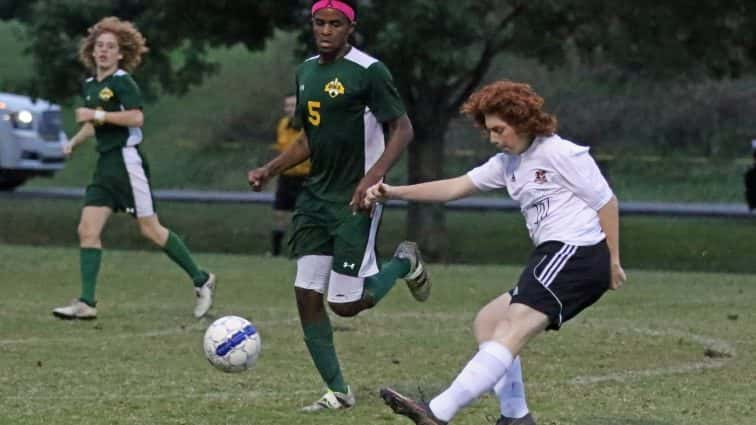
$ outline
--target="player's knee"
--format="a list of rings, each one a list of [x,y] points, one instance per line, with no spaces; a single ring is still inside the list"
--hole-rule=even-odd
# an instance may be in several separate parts
[[[333,303],[329,302],[329,306],[332,311],[337,315],[341,317],[353,317],[357,315],[362,310],[362,306],[357,303]]]
[[[95,241],[99,239],[99,233],[96,228],[96,227],[83,222],[78,225],[77,231],[80,241],[85,242],[90,242]]]
[[[484,311],[480,311],[476,316],[473,323],[473,329],[475,337],[478,343],[481,343],[490,340],[493,336],[493,331],[494,327],[492,323],[488,320]]]
[[[140,232],[143,237],[154,242],[155,242],[156,238],[156,232],[149,226],[144,225],[140,225]]]
[[[141,235],[152,242],[157,245],[162,245],[165,241],[163,240],[162,233],[168,233],[166,232],[161,232],[160,226],[155,226],[148,223],[140,223],[139,227]]]

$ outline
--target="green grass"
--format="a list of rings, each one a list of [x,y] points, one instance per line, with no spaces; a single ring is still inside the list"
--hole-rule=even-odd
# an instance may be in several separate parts
[[[240,374],[223,374],[208,366],[201,353],[201,337],[211,319],[192,320],[193,295],[188,279],[159,251],[106,251],[100,278],[97,322],[61,322],[50,316],[50,309],[78,295],[78,251],[74,248],[40,248],[0,245],[4,280],[0,308],[0,423],[19,425],[61,423],[126,425],[131,424],[408,424],[383,405],[376,395],[378,388],[389,384],[417,396],[419,389],[429,396],[446,387],[476,348],[469,327],[477,309],[508,288],[518,275],[519,267],[485,266],[433,266],[434,292],[428,304],[415,304],[401,283],[376,309],[353,319],[335,319],[335,337],[345,374],[358,396],[357,408],[344,412],[306,415],[295,410],[318,397],[322,386],[303,345],[291,289],[295,264],[286,260],[252,256],[201,254],[198,261],[219,274],[219,287],[212,317],[236,313],[256,323],[263,339],[263,353],[255,370]],[[561,331],[536,338],[524,351],[523,361],[529,404],[541,424],[560,425],[743,425],[752,423],[756,402],[753,386],[756,324],[752,307],[756,301],[756,280],[750,275],[629,271],[630,281],[622,291],[611,293]],[[488,396],[461,412],[454,424],[488,424],[497,411],[496,400]]]
[[[20,32],[22,28],[21,24],[15,21],[7,22],[2,21],[0,24],[0,57],[0,91],[7,91],[13,86],[17,84],[32,71],[32,61],[29,57],[22,55],[26,45],[20,36]]]
[[[623,263],[630,268],[748,273],[756,273],[756,264],[748,253],[756,252],[756,222],[751,219],[709,219],[646,217],[622,217],[621,222],[621,248]],[[212,205],[192,203],[158,202],[158,209],[162,223],[183,236],[192,249],[201,252],[263,254],[270,249],[270,231],[272,224],[272,213],[268,205],[219,204]],[[519,212],[449,212],[447,218],[450,251],[447,262],[460,263],[522,264],[532,248]],[[36,200],[0,197],[0,243],[31,245],[78,246],[76,231],[81,205],[79,200]],[[109,248],[144,249],[150,247],[139,234],[132,218],[120,213],[112,218],[104,234],[104,245]],[[384,217],[378,242],[379,252],[386,254],[392,253],[397,243],[406,238],[405,210],[388,210]]]

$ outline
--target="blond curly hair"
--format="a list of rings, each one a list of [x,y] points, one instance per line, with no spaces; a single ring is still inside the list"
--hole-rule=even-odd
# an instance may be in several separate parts
[[[94,48],[97,38],[104,33],[113,33],[118,41],[119,48],[122,58],[119,63],[119,66],[129,72],[131,72],[138,67],[142,59],[142,55],[149,51],[146,45],[146,39],[136,28],[130,21],[123,21],[116,17],[107,17],[102,19],[94,25],[88,29],[88,35],[81,41],[79,51],[79,59],[86,68],[93,72],[96,70],[96,65],[93,55]]]

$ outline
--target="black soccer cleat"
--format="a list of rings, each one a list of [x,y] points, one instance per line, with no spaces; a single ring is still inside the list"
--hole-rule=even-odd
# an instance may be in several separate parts
[[[434,416],[428,404],[423,402],[419,402],[402,395],[396,391],[390,388],[385,388],[380,390],[380,396],[389,407],[397,414],[405,416],[414,421],[415,425],[447,425],[447,422],[440,420]]]
[[[498,420],[495,425],[537,425],[532,415],[529,413],[524,416],[520,418],[509,418],[502,416]]]

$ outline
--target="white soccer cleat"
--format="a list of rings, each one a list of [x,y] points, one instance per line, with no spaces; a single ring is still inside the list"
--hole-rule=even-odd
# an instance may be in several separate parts
[[[213,299],[213,293],[217,279],[213,273],[208,273],[208,279],[201,287],[195,287],[195,292],[197,299],[196,305],[194,311],[194,316],[199,319],[205,315],[212,305]]]
[[[346,394],[333,391],[329,389],[321,398],[311,405],[306,406],[301,409],[304,412],[316,412],[324,410],[339,410],[353,407],[356,403],[356,399],[349,386]]]
[[[75,299],[67,306],[55,308],[52,313],[56,317],[69,320],[73,319],[88,320],[96,319],[97,313],[96,308],[90,306],[79,299]]]
[[[410,271],[404,278],[413,297],[418,301],[423,302],[427,300],[430,294],[431,288],[431,281],[428,273],[423,261],[419,248],[415,242],[407,241],[402,241],[397,248],[394,257],[410,260]]]

